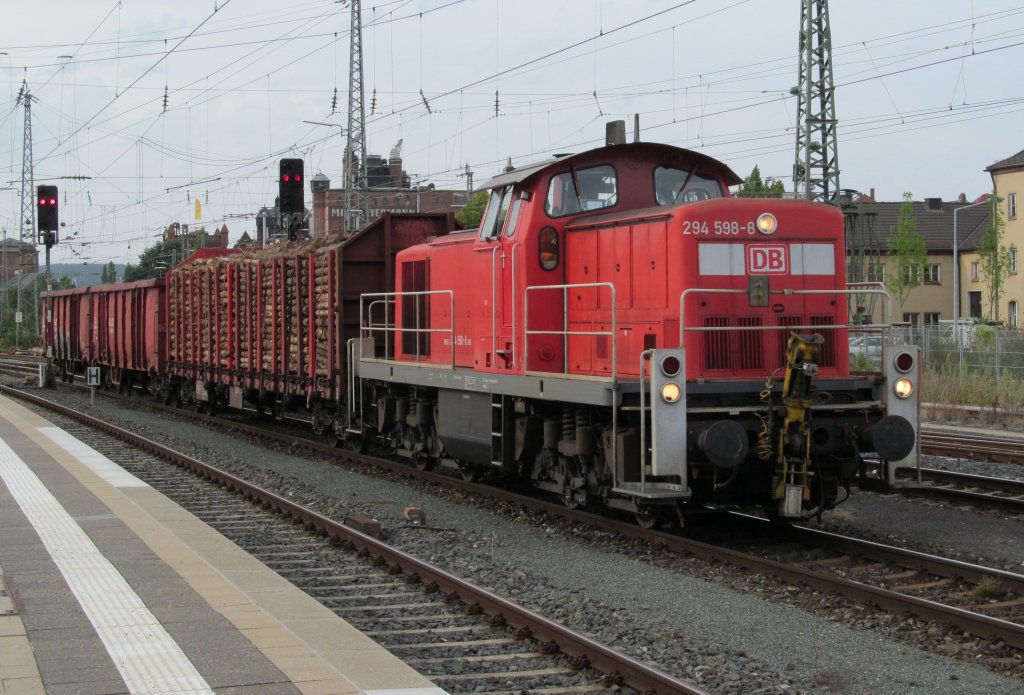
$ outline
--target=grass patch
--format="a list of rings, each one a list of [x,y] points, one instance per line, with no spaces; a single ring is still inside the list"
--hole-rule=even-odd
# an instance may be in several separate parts
[[[921,379],[921,402],[937,404],[947,404],[958,407],[972,406],[978,409],[978,418],[990,424],[1008,426],[1019,423],[1024,409],[1024,382],[1012,377],[993,378],[991,373],[986,374],[967,368],[961,370],[950,364],[935,366],[925,363]],[[950,409],[946,416],[959,420],[963,414]]]
[[[1002,597],[1006,593],[997,578],[991,577],[984,577],[976,584],[972,590],[972,594],[976,597],[982,599],[997,599]]]

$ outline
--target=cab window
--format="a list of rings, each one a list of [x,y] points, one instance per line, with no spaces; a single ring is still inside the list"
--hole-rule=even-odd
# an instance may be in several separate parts
[[[504,225],[513,196],[513,186],[492,189],[486,210],[480,228],[479,236],[480,240],[493,239],[499,236]]]
[[[550,182],[545,207],[547,214],[551,217],[558,217],[612,207],[617,203],[617,176],[614,168],[608,164],[565,171],[553,176]]]
[[[681,204],[722,197],[723,195],[719,181],[715,178],[697,172],[671,167],[659,167],[655,169],[654,179],[655,197],[658,205],[664,206]]]

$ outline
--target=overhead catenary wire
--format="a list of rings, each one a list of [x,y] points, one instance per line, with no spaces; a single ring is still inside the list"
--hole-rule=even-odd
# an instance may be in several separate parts
[[[480,89],[480,94],[487,94],[490,104],[473,103],[475,91],[471,88],[460,90],[458,103],[444,103],[443,97],[448,93],[449,87],[438,88],[440,82],[432,77],[429,81],[422,79],[420,88],[403,93],[395,91],[395,61],[391,60],[392,88],[385,98],[391,100],[393,115],[386,109],[380,109],[375,119],[376,135],[387,135],[405,127],[411,127],[417,119],[426,118],[420,127],[429,134],[426,140],[406,141],[407,160],[422,152],[428,164],[425,171],[420,164],[415,170],[422,176],[455,177],[462,170],[464,157],[453,160],[448,156],[431,159],[431,149],[436,146],[448,147],[447,143],[459,142],[461,147],[466,133],[471,133],[476,126],[476,115],[494,118],[497,113],[511,125],[518,117],[529,123],[539,111],[548,126],[549,136],[545,142],[521,142],[514,148],[517,152],[495,151],[493,161],[483,156],[472,162],[473,167],[503,166],[509,153],[517,160],[540,157],[556,145],[566,149],[584,147],[596,140],[579,136],[579,126],[567,131],[570,138],[551,132],[552,120],[556,114],[570,114],[584,102],[592,109],[596,106],[600,115],[616,116],[628,108],[630,98],[656,98],[660,92],[664,97],[663,104],[672,107],[676,96],[687,96],[695,89],[686,76],[666,75],[661,84],[653,82],[612,85],[603,77],[597,82],[597,54],[623,43],[603,38],[599,41],[593,41],[585,52],[595,62],[594,88],[574,94],[567,91],[542,94],[535,90],[517,90],[504,86],[505,78],[561,60],[579,59],[568,50],[546,60],[532,61],[521,72],[498,75],[502,67],[496,59],[494,79],[503,81],[500,93],[500,112],[494,108],[495,94]],[[132,119],[140,126],[119,127],[120,120],[111,111],[94,115],[84,130],[80,127],[83,122],[76,119],[69,120],[76,126],[63,133],[58,129],[55,141],[61,143],[63,156],[79,151],[83,152],[90,144],[95,147],[102,137],[108,142],[122,139],[137,146],[160,152],[160,161],[183,158],[196,167],[211,167],[222,172],[238,167],[237,174],[221,178],[224,187],[250,183],[259,180],[245,172],[265,170],[275,152],[287,152],[293,147],[307,147],[314,142],[327,142],[321,138],[311,138],[306,134],[300,134],[298,139],[283,134],[281,143],[276,142],[278,137],[272,122],[268,126],[268,131],[274,132],[274,139],[269,141],[260,156],[246,157],[244,153],[227,151],[211,152],[210,142],[201,149],[194,144],[213,137],[209,127],[183,151],[173,140],[167,141],[167,125],[176,113],[188,113],[189,108],[204,107],[208,117],[219,99],[242,98],[251,91],[263,92],[267,103],[273,100],[302,97],[305,92],[316,93],[305,86],[267,77],[254,91],[243,86],[246,75],[239,73],[237,77],[223,81],[223,76],[233,70],[225,70],[215,80],[212,68],[193,83],[208,82],[189,91],[182,90],[177,92],[185,103],[172,104],[159,130],[151,131],[152,137],[136,138],[137,128],[147,127],[153,120],[153,111],[146,113],[146,104],[136,107],[134,102],[118,106],[118,110],[135,111],[141,118]],[[706,88],[699,91],[698,106],[693,113],[684,112],[681,119],[674,118],[679,113],[671,112],[671,119],[659,108],[643,109],[647,120],[643,130],[653,132],[670,127],[665,121],[675,121],[689,125],[689,121],[700,122],[695,115],[702,109],[706,124],[724,114],[740,112],[745,108],[752,112],[760,108],[782,108],[786,102],[784,91],[788,80],[784,58],[774,65],[767,59],[756,65],[730,67],[728,71],[719,73],[710,69],[702,69],[697,80],[697,90],[703,84]],[[867,69],[887,75],[922,69],[920,57],[924,52],[907,50],[904,66],[891,66],[893,52],[881,59],[873,50],[884,38],[868,39],[876,65]],[[785,80],[775,92],[763,93],[757,90],[725,89],[728,84],[743,86],[742,79],[750,80],[758,72],[766,72],[769,68],[775,76]],[[912,109],[907,108],[907,127],[937,127],[945,122],[955,122],[956,117],[969,112],[963,110],[946,115],[937,114],[930,120],[911,121]],[[759,151],[755,146],[758,142],[749,138],[733,137],[732,150],[741,156]],[[292,16],[297,20],[322,16],[327,3],[305,3],[300,14]],[[719,133],[701,129],[700,136],[704,139],[706,147],[720,147],[731,140]],[[898,123],[891,120],[891,114],[880,114],[885,117],[877,132],[899,132]],[[305,40],[297,34],[317,35],[317,31],[300,31],[293,37],[276,36],[273,42],[279,44]],[[980,113],[990,117],[999,113],[1011,113],[1014,105],[1000,104]],[[965,56],[962,44],[957,44],[951,50],[961,65],[969,64],[973,56]],[[263,75],[282,74],[293,66],[282,60]],[[161,104],[158,110],[162,112],[162,100],[169,81],[165,78],[164,83],[154,95],[153,102]],[[167,186],[156,186],[147,194],[148,204],[159,203],[159,192]],[[863,74],[847,85],[837,85],[837,88],[870,82],[868,78],[877,79],[877,75]],[[323,41],[323,49],[336,50],[336,39],[345,40],[330,31],[330,40]],[[124,61],[131,36],[121,36],[118,44]],[[131,88],[137,96],[143,95],[151,86],[140,83]],[[73,131],[78,136],[89,134],[86,140],[79,145],[66,134]],[[766,134],[762,142],[767,150],[773,147],[771,137],[779,136]],[[89,182],[89,188],[95,192],[101,190],[101,182]],[[978,50],[986,50],[984,39],[992,40],[990,34],[977,43]],[[430,57],[418,68],[425,73],[432,74],[428,68]],[[117,178],[108,175],[117,168],[108,168],[107,184],[116,183]],[[684,134],[681,141],[690,146],[699,145]],[[603,8],[599,1],[592,0],[597,15]],[[311,46],[304,56],[316,55],[317,46]],[[678,133],[671,133],[665,140],[680,140]],[[264,196],[257,187],[250,200]],[[174,171],[160,171],[161,177],[174,176]],[[1012,27],[1008,27],[1002,34],[1012,39]],[[402,7],[400,3],[389,3],[385,9]],[[924,35],[924,27],[909,35],[916,36]],[[595,35],[601,34],[602,21],[598,21]],[[89,89],[82,83],[76,81],[75,88]],[[278,17],[291,16],[279,10],[274,16]],[[392,22],[389,33],[393,43],[394,26]],[[970,18],[979,24],[983,21],[981,16]],[[941,27],[952,23],[933,23],[933,27]],[[421,26],[424,18],[417,13],[411,17],[418,17]],[[524,63],[530,56],[520,56],[520,62]],[[182,52],[194,46],[184,46],[178,50]],[[176,101],[173,89],[170,93],[172,102]],[[383,13],[375,15],[376,20],[385,17]],[[722,157],[725,153],[719,149],[716,154]],[[555,49],[560,47],[549,42],[548,45]],[[244,22],[235,22],[236,27],[241,27]],[[157,162],[157,158],[147,158],[147,161]],[[111,152],[121,151],[120,145]],[[289,25],[293,28],[304,22]],[[536,134],[530,131],[530,140]],[[423,8],[430,12],[436,8]],[[560,121],[556,129],[563,128]],[[943,49],[929,48],[934,52]],[[164,137],[157,137],[162,130]],[[999,48],[989,44],[987,48]],[[1014,48],[1008,45],[1002,50]],[[916,47],[911,42],[907,47]],[[321,108],[327,102],[320,102]],[[425,110],[428,103],[430,111]]]

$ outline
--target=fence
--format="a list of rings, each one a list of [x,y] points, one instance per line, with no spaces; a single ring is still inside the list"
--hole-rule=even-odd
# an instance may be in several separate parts
[[[1011,378],[1024,383],[1024,330],[981,324],[961,324],[957,335],[952,326],[900,327],[910,341],[921,347],[924,364],[929,368],[941,369],[951,367],[982,376]]]

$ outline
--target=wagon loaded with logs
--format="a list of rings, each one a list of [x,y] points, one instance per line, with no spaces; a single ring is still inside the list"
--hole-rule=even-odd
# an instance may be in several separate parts
[[[346,239],[323,238],[304,243],[284,243],[249,252],[201,251],[167,275],[167,331],[168,379],[166,397],[210,411],[220,401],[237,408],[246,403],[282,416],[289,411],[306,412],[318,430],[340,430],[336,421],[345,392],[346,343],[359,335],[359,295],[393,291],[394,257],[399,251],[445,233],[456,226],[450,214],[388,214]]]

